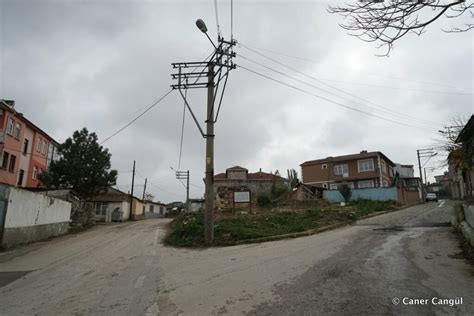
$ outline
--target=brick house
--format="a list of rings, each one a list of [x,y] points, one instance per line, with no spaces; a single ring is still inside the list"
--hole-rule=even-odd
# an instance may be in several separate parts
[[[393,182],[395,165],[389,158],[379,151],[372,152],[368,152],[364,150],[357,154],[346,155],[308,161],[301,164],[302,180],[304,184],[332,190],[337,189],[339,185],[346,184],[353,189],[362,188],[387,187],[391,186]]]
[[[38,177],[42,172],[46,171],[52,159],[56,159],[59,144],[51,137],[28,119],[21,113],[17,112],[15,108],[15,102],[10,100],[0,100],[0,151],[1,155],[0,164],[0,183],[21,187],[38,187],[40,184]]]
[[[251,202],[255,203],[259,195],[271,195],[272,186],[284,186],[288,180],[276,174],[262,172],[261,168],[258,172],[253,173],[249,173],[248,169],[238,166],[233,166],[235,167],[228,168],[225,173],[219,173],[214,176],[214,190],[216,202],[216,207],[219,209],[228,208],[232,207],[234,195],[234,192],[245,191],[250,191]]]

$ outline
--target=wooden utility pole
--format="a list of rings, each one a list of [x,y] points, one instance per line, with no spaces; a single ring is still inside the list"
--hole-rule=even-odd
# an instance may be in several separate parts
[[[132,178],[131,190],[130,201],[130,217],[129,215],[130,220],[134,220],[133,209],[133,200],[134,188],[135,170],[135,159],[133,163]]]
[[[214,62],[208,62],[208,82],[207,109],[206,132],[206,157],[205,180],[205,208],[204,229],[205,241],[209,243],[213,241],[214,237],[214,194],[213,190],[214,164],[214,90]]]

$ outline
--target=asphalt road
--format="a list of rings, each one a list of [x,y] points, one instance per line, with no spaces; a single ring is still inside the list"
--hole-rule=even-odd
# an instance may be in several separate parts
[[[221,314],[282,315],[357,315],[362,314],[385,315],[395,314],[412,315],[474,315],[474,280],[473,267],[459,257],[460,249],[451,228],[447,226],[452,210],[448,204],[429,203],[361,221],[354,225],[308,237],[257,244],[199,250],[180,249],[164,247],[161,243],[167,221],[158,219],[107,226],[98,226],[87,232],[63,237],[6,252],[0,254],[0,315],[217,315]],[[462,298],[462,305],[459,301],[444,302],[451,305],[434,305],[431,300],[436,297],[446,299]],[[420,305],[405,305],[417,298]]]

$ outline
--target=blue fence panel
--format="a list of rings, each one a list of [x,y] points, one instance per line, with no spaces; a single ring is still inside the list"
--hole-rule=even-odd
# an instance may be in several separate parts
[[[351,200],[352,201],[359,199],[363,199],[383,201],[397,201],[397,191],[396,187],[387,187],[385,188],[376,188],[354,189],[351,190],[352,193]],[[338,190],[327,190],[323,192],[323,197],[328,201],[332,203],[336,203],[343,202],[344,199]]]

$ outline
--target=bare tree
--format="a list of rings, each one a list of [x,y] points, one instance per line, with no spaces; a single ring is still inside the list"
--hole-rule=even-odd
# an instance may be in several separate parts
[[[155,199],[155,195],[154,195],[151,193],[147,192],[146,194],[145,192],[144,199],[146,201],[154,202],[152,201]]]
[[[417,35],[423,34],[427,26],[442,17],[449,18],[456,18],[466,13],[470,14],[470,18],[474,20],[474,3],[467,3],[466,0],[360,0],[355,3],[349,3],[339,6],[329,6],[328,12],[343,15],[347,22],[339,25],[344,29],[348,30],[350,35],[358,37],[364,41],[376,43],[377,48],[386,47],[386,52],[378,56],[388,56],[393,47],[393,43],[409,33],[413,33]],[[474,28],[474,23],[466,23],[459,27],[454,27],[444,32],[465,32]]]
[[[435,145],[434,147],[439,150],[444,151],[447,156],[450,153],[454,150],[460,148],[460,144],[454,143],[461,131],[465,125],[468,120],[464,117],[460,116],[456,116],[451,118],[448,123],[448,124],[438,131],[438,136],[434,139]]]

